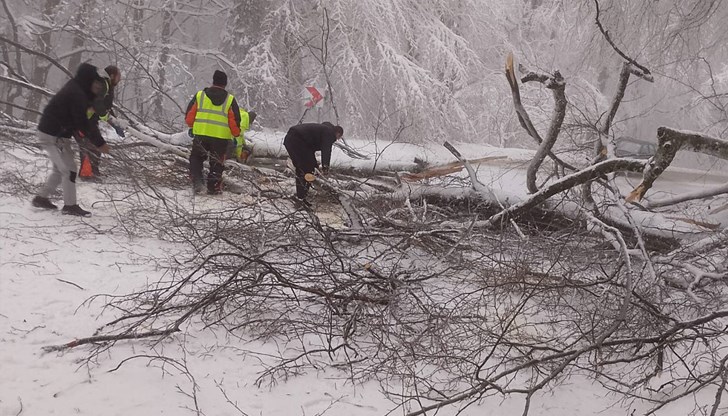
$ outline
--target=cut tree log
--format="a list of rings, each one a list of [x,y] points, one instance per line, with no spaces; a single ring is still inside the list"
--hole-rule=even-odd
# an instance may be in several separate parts
[[[424,170],[424,171],[416,173],[405,173],[400,175],[401,179],[408,182],[413,182],[425,179],[443,176],[461,171],[464,166],[464,162],[458,161],[443,165],[435,166]],[[473,164],[478,164],[490,161],[508,159],[508,156],[492,156],[469,160],[468,163]]]

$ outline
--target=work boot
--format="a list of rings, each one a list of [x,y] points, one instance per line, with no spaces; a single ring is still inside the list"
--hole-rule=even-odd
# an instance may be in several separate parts
[[[77,204],[75,205],[65,205],[62,209],[62,214],[66,215],[70,215],[82,217],[87,217],[91,216],[91,212],[87,211],[83,209],[78,205]]]
[[[56,210],[57,206],[51,202],[48,198],[39,196],[35,196],[32,201],[32,205],[35,207],[40,208],[52,210]]]

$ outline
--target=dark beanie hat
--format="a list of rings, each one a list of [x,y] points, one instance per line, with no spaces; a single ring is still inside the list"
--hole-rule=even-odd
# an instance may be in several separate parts
[[[213,75],[213,85],[225,87],[227,84],[227,76],[225,72],[218,70],[216,70]]]

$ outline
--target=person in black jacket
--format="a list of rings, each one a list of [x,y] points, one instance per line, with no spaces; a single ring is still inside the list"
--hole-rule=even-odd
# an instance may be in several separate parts
[[[102,93],[102,80],[96,67],[88,63],[83,63],[79,67],[74,77],[66,83],[56,95],[52,98],[43,111],[38,127],[38,136],[40,144],[47,153],[53,165],[53,169],[45,184],[31,202],[33,206],[46,209],[58,209],[48,198],[62,183],[64,206],[61,213],[79,216],[89,216],[90,212],[83,209],[77,204],[75,183],[77,171],[71,145],[71,137],[75,136],[79,139],[88,138],[102,153],[109,153],[109,148],[98,129],[97,123],[88,118],[87,112],[92,106],[93,100]]]
[[[320,123],[306,123],[293,126],[288,131],[284,141],[284,145],[295,168],[296,182],[296,199],[307,207],[311,205],[305,199],[310,184],[315,178],[314,172],[318,165],[315,155],[315,151],[321,151],[321,170],[325,175],[329,170],[332,148],[335,142],[343,136],[343,127],[335,126],[328,122]]]

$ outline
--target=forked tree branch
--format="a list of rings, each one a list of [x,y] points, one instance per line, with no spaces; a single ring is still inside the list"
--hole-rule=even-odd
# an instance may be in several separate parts
[[[597,26],[611,47],[622,57],[628,62],[640,69],[645,76],[651,76],[651,73],[648,68],[640,64],[620,50],[613,41],[610,36],[608,32],[604,28],[600,20],[600,6],[598,0],[594,0],[595,5],[596,9],[596,14],[595,19]]]
[[[0,40],[26,52],[43,58],[58,68],[72,79],[73,75],[66,67],[50,56],[44,53],[34,50],[12,40],[0,35]]]
[[[515,75],[513,59],[512,53],[508,53],[506,61],[505,74],[511,89],[514,105],[519,123],[536,142],[542,145],[544,141],[533,124],[528,113],[522,103],[518,84],[518,80]],[[549,148],[546,154],[555,162],[567,169],[574,171],[578,169],[557,157]],[[534,80],[533,75],[528,75],[524,77],[527,81]]]

